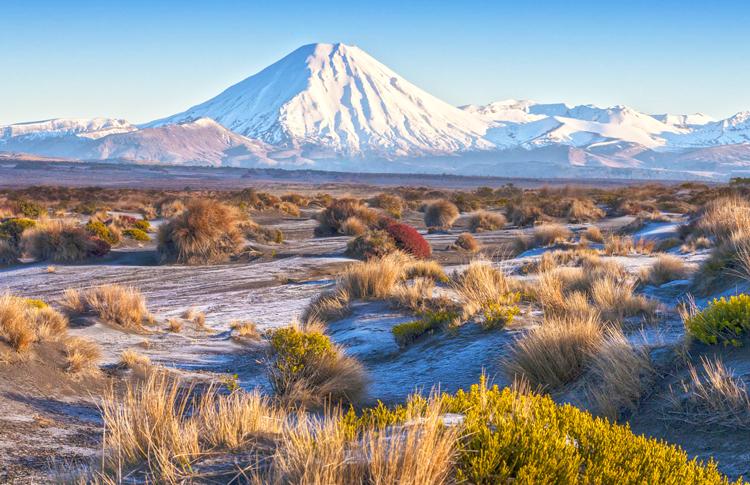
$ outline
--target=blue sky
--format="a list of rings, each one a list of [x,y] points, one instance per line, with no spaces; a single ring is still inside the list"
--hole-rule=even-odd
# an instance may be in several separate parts
[[[110,116],[141,122],[175,113],[209,98],[230,85],[254,73],[305,43],[342,42],[359,46],[420,87],[453,104],[484,103],[507,98],[527,98],[545,102],[591,103],[601,105],[626,104],[647,112],[704,112],[719,118],[750,108],[749,2],[731,1],[596,2],[406,1],[385,0],[368,2],[290,1],[131,1],[123,2],[3,0],[0,6],[0,124],[56,117]]]

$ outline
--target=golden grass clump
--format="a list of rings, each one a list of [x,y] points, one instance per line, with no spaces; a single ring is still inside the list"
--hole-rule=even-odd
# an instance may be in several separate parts
[[[533,387],[554,389],[573,381],[582,373],[586,364],[603,341],[602,325],[595,316],[576,317],[568,315],[564,317],[545,318],[544,322],[527,333],[516,341],[506,364],[506,372],[512,377],[524,377]]]
[[[629,281],[616,280],[612,278],[602,278],[593,282],[591,288],[591,296],[595,306],[599,311],[605,321],[614,322],[622,321],[625,317],[641,316],[647,319],[652,319],[658,308],[658,302],[641,295],[634,294],[634,284]]]
[[[4,239],[0,239],[0,266],[6,265],[10,265],[18,263],[20,252],[18,248],[10,241]]]
[[[234,321],[230,323],[230,328],[232,331],[233,338],[237,339],[260,340],[261,334],[254,322],[248,321]]]
[[[692,269],[682,259],[674,255],[660,254],[651,266],[644,269],[641,274],[641,280],[646,283],[653,285],[658,286],[671,281],[686,279],[689,275]]]
[[[471,232],[494,231],[502,229],[507,222],[505,216],[499,213],[487,212],[489,211],[481,210],[474,213],[469,220],[469,227]]]
[[[567,241],[572,237],[572,231],[562,224],[548,223],[550,224],[544,224],[534,227],[533,232],[533,241],[536,246],[546,246]]]
[[[340,231],[342,234],[352,236],[359,236],[364,234],[368,229],[367,225],[360,219],[356,216],[352,216],[348,218],[341,224]]]
[[[597,207],[591,199],[584,199],[576,198],[571,200],[566,215],[568,221],[574,223],[588,222],[600,219],[605,216],[605,212],[601,208]]]
[[[104,241],[93,238],[77,221],[63,220],[47,220],[39,223],[35,226],[24,231],[20,244],[22,252],[40,261],[69,262],[82,261],[94,256],[102,256],[108,252],[110,248],[109,244]]]
[[[611,235],[605,239],[603,252],[608,256],[619,255],[625,256],[632,255],[647,255],[653,253],[655,246],[655,242],[644,238],[636,239],[629,236],[625,236]]]
[[[338,287],[347,292],[350,298],[371,299],[381,299],[386,298],[391,294],[393,289],[404,273],[404,268],[412,258],[402,252],[394,252],[379,258],[373,258],[369,260],[352,264],[345,269],[339,277]]]
[[[601,243],[604,241],[604,237],[600,229],[596,226],[587,226],[587,228],[581,233],[581,237],[587,240],[592,242]]]
[[[612,419],[618,418],[623,410],[633,410],[647,387],[645,383],[654,373],[649,357],[647,349],[634,345],[618,328],[609,328],[603,341],[599,343],[596,353],[591,360],[590,367],[594,383],[588,388],[588,393],[593,404],[598,413]]]
[[[345,288],[338,287],[328,291],[322,292],[310,301],[301,318],[302,323],[319,321],[322,322],[330,322],[339,320],[347,316],[351,310],[350,306],[351,296]]]
[[[743,198],[736,196],[715,199],[709,202],[701,209],[700,214],[696,223],[696,228],[699,233],[715,237],[719,240],[724,241],[731,239],[733,235],[739,232],[746,232],[750,226],[750,202]]]
[[[183,323],[178,319],[173,317],[167,319],[167,330],[170,332],[177,333],[181,332]]]
[[[127,329],[140,330],[143,324],[149,321],[151,317],[146,305],[145,299],[141,292],[135,287],[112,284],[107,284],[83,290],[69,289],[65,291],[61,304],[70,314],[79,314],[92,313],[97,315],[102,320],[108,323],[115,324]]]
[[[80,337],[70,337],[66,339],[64,344],[67,364],[66,370],[71,373],[93,372],[98,370],[98,365],[101,359],[102,355],[101,349],[97,343],[91,340]]]
[[[480,249],[480,245],[478,241],[469,233],[462,233],[455,239],[454,246],[458,249],[472,253],[477,253]]]
[[[440,230],[445,230],[450,229],[459,216],[459,210],[453,203],[447,200],[439,200],[428,205],[425,210],[424,217],[425,224],[428,228],[432,228]]]
[[[428,300],[432,299],[435,283],[431,278],[414,278],[411,286],[405,282],[396,286],[391,296],[391,301],[395,306],[408,309],[414,312],[418,312],[426,310],[425,304]]]
[[[185,211],[179,214],[160,227],[158,240],[158,252],[163,263],[174,262],[184,264],[208,264],[225,262],[243,249],[244,239],[240,226],[241,220],[239,212],[233,207],[214,200],[201,199],[189,202]]]
[[[462,300],[464,317],[469,317],[493,304],[513,303],[508,280],[502,271],[494,267],[489,262],[476,260],[471,262],[463,273],[455,276],[452,282],[452,286]]]
[[[406,279],[411,279],[419,277],[424,278],[429,278],[437,282],[448,282],[448,277],[442,267],[437,261],[420,259],[415,259],[408,262],[406,265],[403,277]]]
[[[8,293],[0,295],[0,335],[16,352],[24,352],[35,342],[39,340],[56,339],[65,336],[69,322],[64,316],[41,301],[22,298]]]

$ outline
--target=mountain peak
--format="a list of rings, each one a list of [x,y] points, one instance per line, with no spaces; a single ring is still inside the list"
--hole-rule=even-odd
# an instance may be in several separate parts
[[[151,123],[146,126],[158,126],[209,117],[236,133],[273,144],[302,149],[308,146],[330,151],[332,155],[393,157],[432,154],[445,154],[457,151],[492,148],[492,144],[482,138],[488,126],[485,121],[438,99],[415,86],[356,46],[320,43],[302,46],[262,71],[230,87],[217,96],[186,111]]]

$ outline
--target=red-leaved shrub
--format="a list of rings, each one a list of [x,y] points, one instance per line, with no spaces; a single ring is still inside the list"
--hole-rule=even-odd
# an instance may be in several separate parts
[[[407,224],[399,223],[395,223],[388,226],[386,230],[390,236],[394,239],[398,248],[412,255],[417,258],[425,259],[431,257],[431,246],[417,230]]]

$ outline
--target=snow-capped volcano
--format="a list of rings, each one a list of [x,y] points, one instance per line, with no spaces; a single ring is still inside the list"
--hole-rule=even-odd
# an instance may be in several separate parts
[[[485,121],[440,100],[415,86],[357,47],[340,44],[310,44],[302,47],[260,72],[232,86],[217,96],[182,113],[152,122],[147,126],[157,126],[204,117],[212,118],[234,132],[272,144],[294,147],[312,146],[329,150],[341,155],[373,155],[391,157],[454,153],[458,151],[489,149],[494,146],[483,137],[488,125]]]

